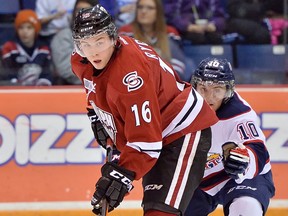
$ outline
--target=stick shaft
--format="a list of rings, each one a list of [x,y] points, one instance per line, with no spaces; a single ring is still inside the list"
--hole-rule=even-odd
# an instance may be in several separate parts
[[[112,160],[113,148],[112,141],[108,138],[107,142],[106,151],[106,162],[111,162]],[[108,203],[106,199],[104,197],[102,200],[102,209],[101,216],[106,216],[108,213]]]

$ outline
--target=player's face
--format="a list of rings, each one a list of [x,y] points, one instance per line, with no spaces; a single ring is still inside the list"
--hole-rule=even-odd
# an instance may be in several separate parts
[[[204,83],[198,83],[196,89],[200,94],[206,101],[211,107],[214,111],[218,110],[222,103],[222,102],[226,95],[227,89],[226,91],[226,86],[223,84],[208,83],[202,82]]]
[[[114,40],[111,39],[106,32],[104,32],[85,39],[83,39],[79,41],[79,47],[83,53],[95,68],[99,70],[104,68],[106,66],[112,55],[114,50]]]
[[[22,43],[28,47],[29,47],[33,46],[35,38],[35,31],[34,27],[31,23],[27,22],[20,25],[17,31],[18,33],[18,35]]]
[[[142,25],[152,25],[155,23],[156,19],[157,12],[156,9],[156,5],[154,1],[155,0],[141,0],[138,2],[137,9],[137,21]]]

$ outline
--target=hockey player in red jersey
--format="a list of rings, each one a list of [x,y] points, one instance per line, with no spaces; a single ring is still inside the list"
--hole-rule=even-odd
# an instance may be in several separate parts
[[[274,196],[275,191],[272,176],[269,154],[265,146],[265,137],[259,126],[257,116],[255,112],[251,107],[234,89],[234,84],[235,80],[231,65],[226,59],[206,58],[199,65],[195,71],[191,81],[194,87],[203,97],[216,112],[219,120],[216,124],[211,127],[212,133],[212,143],[208,155],[203,179],[200,185],[195,191],[192,199],[186,211],[185,216],[206,216],[215,210],[218,204],[223,205],[224,212],[225,216],[260,216],[265,215],[268,207],[270,198]]]
[[[144,43],[126,36],[121,37],[117,35],[117,30],[108,13],[101,5],[97,5],[92,8],[81,10],[76,17],[73,29],[73,38],[75,45],[75,51],[71,57],[71,62],[73,71],[83,83],[86,92],[89,109],[89,115],[93,120],[96,115],[99,120],[93,123],[94,133],[100,144],[105,147],[106,138],[105,133],[107,133],[117,149],[121,152],[118,163],[106,162],[101,169],[102,175],[96,184],[96,189],[91,201],[95,215],[101,213],[101,199],[107,199],[110,211],[117,207],[129,191],[133,188],[132,184],[133,180],[143,179],[143,202],[144,216],[162,216],[183,215],[196,187],[198,186],[203,175],[207,155],[211,140],[211,131],[210,126],[218,121],[215,113],[189,83],[182,82],[175,76],[175,72],[170,65],[163,61],[151,47]]]

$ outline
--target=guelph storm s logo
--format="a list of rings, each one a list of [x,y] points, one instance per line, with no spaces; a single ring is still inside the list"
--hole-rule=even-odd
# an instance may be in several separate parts
[[[142,78],[139,75],[138,77],[137,71],[135,71],[128,73],[123,79],[123,84],[127,86],[128,93],[129,92],[134,91],[140,88],[143,84],[144,83]]]

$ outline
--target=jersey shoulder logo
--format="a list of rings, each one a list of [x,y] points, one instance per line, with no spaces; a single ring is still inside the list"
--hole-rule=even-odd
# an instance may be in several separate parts
[[[87,97],[88,99],[89,95],[91,92],[96,93],[96,92],[95,88],[96,84],[92,82],[94,81],[91,81],[85,78],[83,78],[83,81],[85,89],[89,90],[87,92]]]
[[[127,86],[128,93],[129,92],[134,91],[140,88],[141,88],[141,87],[144,83],[143,79],[139,76],[138,77],[137,71],[132,71],[134,72],[129,72],[123,79],[123,84]]]
[[[217,153],[211,153],[209,152],[207,156],[206,167],[205,165],[205,170],[210,169],[216,166],[221,163],[222,163],[222,158],[223,158],[221,154]]]

